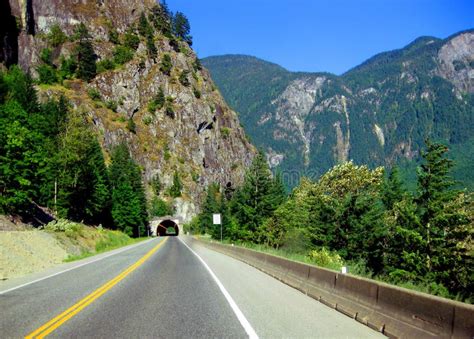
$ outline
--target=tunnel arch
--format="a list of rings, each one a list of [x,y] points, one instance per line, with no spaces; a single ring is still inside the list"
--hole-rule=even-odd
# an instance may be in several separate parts
[[[156,231],[156,235],[159,236],[178,236],[179,234],[179,227],[177,223],[173,220],[169,219],[163,219],[158,225]],[[174,230],[174,234],[173,234],[169,232],[169,228],[173,228]]]

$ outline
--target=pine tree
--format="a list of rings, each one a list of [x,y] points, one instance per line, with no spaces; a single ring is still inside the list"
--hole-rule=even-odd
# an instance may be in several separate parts
[[[171,197],[176,198],[181,196],[181,191],[183,187],[180,179],[179,174],[176,170],[174,173],[173,179],[173,183],[171,187],[169,188],[168,192]]]
[[[112,216],[115,226],[121,230],[132,236],[138,236],[144,234],[148,221],[146,197],[141,177],[141,172],[139,167],[130,156],[129,151],[126,145],[123,143],[114,148],[112,152],[112,161],[109,169],[109,173],[112,191]]]
[[[384,181],[382,188],[382,200],[387,210],[388,209],[392,209],[394,204],[394,203],[398,202],[402,200],[404,194],[406,193],[402,186],[401,180],[400,180],[398,167],[394,166],[391,170],[388,176]]]
[[[464,206],[469,203],[469,197],[457,190],[453,189],[454,183],[448,174],[453,165],[453,161],[444,157],[449,149],[444,145],[426,140],[427,151],[422,153],[424,162],[418,170],[418,193],[416,199],[421,226],[420,232],[425,240],[424,252],[426,259],[425,265],[429,276],[433,276],[452,291],[459,289],[460,285],[456,270],[460,265],[459,260],[466,256],[466,249],[457,248],[457,243],[464,241],[470,230],[465,226],[472,222]]]
[[[152,13],[153,19],[152,21],[155,28],[163,33],[163,35],[167,36],[168,38],[171,37],[172,31],[172,19],[173,15],[169,9],[167,5],[166,1],[161,1],[160,5],[155,5],[152,9]]]
[[[96,136],[91,129],[83,115],[76,112],[70,112],[59,140],[59,150],[55,158],[56,176],[58,191],[57,206],[52,206],[58,210],[59,215],[75,221],[84,221],[90,223],[98,223],[102,221],[106,214],[109,207],[110,195],[107,171],[102,152]]]
[[[246,174],[245,181],[242,187],[236,191],[231,204],[232,213],[238,222],[240,231],[243,239],[257,241],[259,229],[265,220],[271,216],[274,210],[278,207],[277,203],[280,198],[276,198],[275,184],[272,178],[271,172],[267,164],[263,153],[259,152],[253,161],[251,166]]]
[[[183,13],[178,11],[176,13],[174,17],[173,24],[173,31],[174,35],[186,42],[190,47],[192,44],[192,38],[190,34],[190,26],[189,22],[187,18]]]
[[[77,67],[76,74],[78,78],[87,81],[89,81],[95,77],[97,71],[96,66],[97,55],[95,54],[90,36],[86,26],[82,22],[76,31],[76,34],[79,40],[77,47],[76,45],[75,53],[77,60]]]

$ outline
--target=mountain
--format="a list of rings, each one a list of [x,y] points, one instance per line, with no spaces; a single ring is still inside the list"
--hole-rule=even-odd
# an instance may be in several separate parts
[[[17,64],[41,83],[37,87],[41,100],[62,95],[67,98],[75,110],[85,112],[97,133],[106,161],[110,160],[111,148],[125,141],[133,158],[140,166],[148,195],[152,194],[151,182],[159,176],[164,193],[173,183],[173,178],[178,176],[183,186],[182,196],[173,201],[178,213],[186,220],[199,209],[199,202],[208,184],[216,182],[231,187],[242,182],[244,173],[255,153],[255,148],[247,141],[236,114],[227,105],[213,83],[207,70],[202,67],[190,45],[189,37],[179,37],[169,32],[169,20],[161,17],[169,14],[153,0],[133,0],[95,1],[55,0],[33,1],[12,0],[2,1],[0,18],[3,24],[0,30],[0,63],[6,66]],[[83,72],[92,72],[90,79],[79,80],[79,63],[75,75],[68,74],[68,68],[89,51],[88,40],[92,45],[91,64],[85,64]],[[97,68],[89,69],[97,58]],[[83,41],[78,41],[77,35],[82,33]],[[56,74],[60,74],[61,81],[57,81]]]
[[[392,166],[396,164],[401,166],[408,180],[413,184],[413,170],[420,158],[420,153],[426,137],[447,143],[451,149],[450,156],[456,160],[455,178],[462,181],[462,185],[474,190],[474,30],[468,30],[454,35],[444,40],[432,37],[420,37],[404,48],[379,54],[340,76],[327,73],[300,73],[290,72],[279,66],[250,56],[240,55],[227,55],[204,58],[202,62],[210,71],[212,76],[226,100],[239,114],[243,126],[255,144],[266,151],[269,163],[282,171],[287,184],[291,187],[297,184],[301,175],[317,177],[337,163],[351,159],[362,164]]]

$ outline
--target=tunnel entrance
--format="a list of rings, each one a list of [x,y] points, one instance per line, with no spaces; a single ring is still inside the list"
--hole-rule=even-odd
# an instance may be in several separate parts
[[[178,236],[179,234],[179,228],[177,224],[173,221],[168,219],[161,221],[157,228],[157,235],[160,236]]]

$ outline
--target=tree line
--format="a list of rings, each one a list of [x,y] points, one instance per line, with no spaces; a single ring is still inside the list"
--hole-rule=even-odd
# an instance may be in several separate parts
[[[319,254],[332,256],[336,262],[343,260],[354,273],[439,295],[472,302],[474,287],[474,200],[471,193],[456,189],[449,175],[453,162],[447,158],[448,148],[442,144],[426,140],[426,150],[422,153],[423,163],[417,170],[417,189],[413,192],[406,190],[396,167],[387,173],[383,167],[372,169],[349,162],[336,165],[317,180],[303,179],[287,198],[279,175],[272,176],[262,153],[257,155],[247,173],[242,187],[233,192],[215,185],[209,186],[202,211],[188,226],[193,233],[207,233],[216,239],[220,239],[220,225],[212,226],[212,213],[222,213],[223,237],[228,241],[259,244],[288,252],[299,253],[311,258]]]
[[[0,213],[18,214],[26,218],[32,217],[32,204],[46,207],[59,217],[95,225],[102,224],[107,227],[119,229],[132,236],[144,235],[148,220],[147,204],[140,168],[130,156],[130,152],[125,144],[121,144],[112,149],[110,165],[106,166],[97,135],[91,128],[90,119],[85,112],[72,109],[65,98],[50,99],[43,103],[39,103],[33,80],[29,74],[25,74],[18,66],[12,66],[8,71],[0,73]]]

